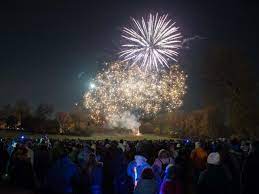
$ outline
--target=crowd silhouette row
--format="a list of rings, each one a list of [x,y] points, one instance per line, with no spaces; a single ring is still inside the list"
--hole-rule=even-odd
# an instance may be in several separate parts
[[[32,139],[22,136],[12,139],[6,139],[2,138],[0,144],[0,170],[1,176],[0,187],[9,188],[15,188],[19,191],[27,191],[31,193],[72,194],[128,194],[132,193],[137,194],[239,194],[254,194],[259,193],[258,179],[259,171],[259,142],[257,141],[231,139],[198,140],[194,141],[188,140],[167,140],[155,141],[151,140],[129,141],[122,140],[118,141],[104,140],[93,141],[73,140],[56,140],[50,139],[46,136],[36,139]]]

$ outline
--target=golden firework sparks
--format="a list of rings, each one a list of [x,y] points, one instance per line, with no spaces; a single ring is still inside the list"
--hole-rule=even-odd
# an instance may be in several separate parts
[[[108,121],[113,115],[117,115],[127,111],[135,113],[142,117],[149,115],[154,115],[161,111],[172,111],[180,107],[183,103],[183,97],[186,92],[186,76],[183,71],[181,71],[179,65],[172,65],[168,71],[163,70],[162,72],[142,72],[138,66],[132,66],[126,69],[124,63],[120,62],[114,62],[109,65],[107,69],[98,74],[95,79],[91,82],[92,87],[85,93],[84,99],[85,106],[89,111],[93,119],[98,122]]]

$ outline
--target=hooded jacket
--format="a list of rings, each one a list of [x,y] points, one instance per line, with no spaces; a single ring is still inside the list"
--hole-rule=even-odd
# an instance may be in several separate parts
[[[128,176],[130,176],[132,178],[133,182],[138,181],[142,172],[145,168],[150,167],[150,165],[145,161],[147,160],[144,156],[138,155],[136,155],[134,160],[128,164],[127,172]]]
[[[201,173],[198,182],[198,194],[228,194],[229,192],[229,186],[230,181],[227,175],[227,174],[221,165],[212,165],[208,164],[208,168]]]

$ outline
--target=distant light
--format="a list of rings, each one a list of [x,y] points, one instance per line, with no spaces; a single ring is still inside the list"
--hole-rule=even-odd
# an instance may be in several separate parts
[[[21,136],[21,139],[24,139],[24,136]]]

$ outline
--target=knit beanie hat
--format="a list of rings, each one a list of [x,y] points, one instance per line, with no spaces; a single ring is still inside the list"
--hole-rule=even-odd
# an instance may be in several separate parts
[[[200,146],[200,142],[195,142],[195,148],[199,148]]]
[[[207,159],[207,163],[213,165],[219,165],[220,161],[220,156],[218,152],[213,152],[211,153],[210,153]]]

